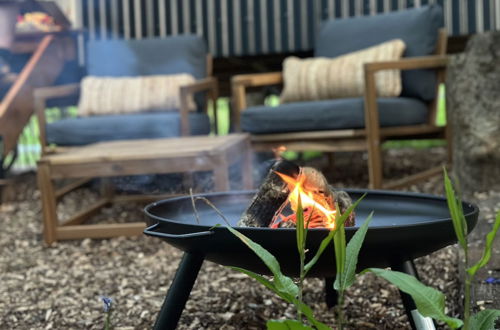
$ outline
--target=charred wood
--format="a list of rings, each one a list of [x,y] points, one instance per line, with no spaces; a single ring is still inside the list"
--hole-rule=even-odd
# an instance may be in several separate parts
[[[272,166],[259,189],[257,193],[252,200],[249,206],[243,214],[238,223],[238,226],[243,227],[267,227],[278,209],[287,199],[290,192],[286,183],[274,172],[279,172],[295,178],[299,175],[300,167],[293,163],[285,160],[279,160]]]

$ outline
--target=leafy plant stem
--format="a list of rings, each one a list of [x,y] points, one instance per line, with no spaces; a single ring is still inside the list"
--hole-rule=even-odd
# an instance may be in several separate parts
[[[470,318],[470,310],[471,290],[471,284],[473,279],[472,276],[471,276],[467,274],[466,276],[465,283],[465,289],[464,296],[465,294],[464,301],[464,330],[469,330]]]
[[[104,328],[104,330],[110,330],[112,329],[111,324],[111,310],[110,310],[105,314],[107,314],[106,317]]]
[[[298,287],[299,287],[298,294],[298,299],[300,303],[303,303],[303,292],[304,272],[304,258],[301,257],[300,264],[301,262],[301,273],[300,275]],[[299,306],[297,306],[297,313],[298,321],[301,322],[302,322],[302,314],[301,310]]]
[[[299,195],[296,215],[297,221],[296,229],[297,233],[297,244],[299,256],[300,264],[300,271],[298,287],[298,294],[297,298],[299,303],[296,307],[297,309],[297,315],[298,321],[302,323],[302,311],[300,307],[303,303],[303,287],[304,279],[306,274],[305,267],[305,248],[308,225],[311,218],[307,219],[306,228],[304,226],[305,222],[301,199]]]
[[[338,223],[338,229],[334,236],[334,249],[336,261],[336,269],[338,282],[339,284],[337,289],[338,293],[337,312],[337,319],[338,329],[342,330],[344,324],[343,307],[345,287],[345,282],[343,281],[345,269],[346,251],[346,247],[345,228],[344,223]],[[340,214],[340,210],[337,203],[336,205],[337,213]]]
[[[344,300],[344,295],[345,291],[343,290],[338,290],[337,309],[337,314],[338,330],[343,330],[344,328],[344,314],[343,310]]]

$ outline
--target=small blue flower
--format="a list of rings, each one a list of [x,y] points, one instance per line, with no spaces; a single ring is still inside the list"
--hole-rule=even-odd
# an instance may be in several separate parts
[[[112,304],[113,300],[111,298],[103,296],[99,297],[102,299],[104,306],[104,312],[107,313],[109,312],[112,306]]]
[[[485,281],[485,283],[490,284],[500,284],[500,278],[490,277],[488,277]]]

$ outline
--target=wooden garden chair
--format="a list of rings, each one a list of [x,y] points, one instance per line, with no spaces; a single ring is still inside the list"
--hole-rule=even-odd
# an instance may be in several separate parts
[[[327,152],[368,151],[369,186],[373,188],[394,188],[404,186],[438,173],[443,169],[439,166],[392,182],[384,182],[381,145],[384,141],[398,139],[419,139],[440,138],[448,140],[448,154],[450,152],[447,128],[436,125],[438,91],[440,84],[444,82],[447,59],[446,55],[447,35],[441,28],[443,24],[442,11],[439,6],[433,5],[404,11],[380,15],[327,21],[323,25],[316,40],[315,57],[335,57],[372,46],[393,39],[402,39],[406,45],[405,57],[396,61],[364,63],[364,94],[358,98],[310,101],[282,104],[276,107],[261,106],[247,107],[246,100],[247,90],[265,86],[283,84],[283,72],[236,75],[232,80],[234,119],[236,128],[250,133],[253,147],[257,150],[269,150],[283,145],[287,150],[300,151],[313,150]],[[375,74],[383,70],[402,70],[403,96],[389,98],[376,97]]]

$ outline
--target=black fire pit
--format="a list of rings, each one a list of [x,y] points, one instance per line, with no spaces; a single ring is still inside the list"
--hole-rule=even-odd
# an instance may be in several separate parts
[[[420,194],[382,191],[346,190],[355,201],[366,192],[367,194],[356,210],[356,226],[346,228],[346,239],[349,240],[371,212],[375,212],[359,256],[358,270],[370,267],[392,267],[393,269],[416,275],[412,260],[456,242],[455,234],[445,198]],[[262,274],[270,274],[263,263],[250,249],[223,227],[212,227],[218,224],[226,225],[219,215],[208,205],[199,201],[195,204],[201,221],[197,223],[190,197],[180,197],[153,203],[146,207],[145,211],[151,221],[151,226],[145,230],[145,234],[161,238],[170,244],[184,251],[185,255],[179,267],[155,326],[156,329],[175,328],[204,259],[224,265],[241,267]],[[298,276],[299,259],[296,244],[295,229],[289,228],[278,229],[247,227],[236,227],[239,231],[261,245],[273,254],[279,261],[283,272],[290,276]],[[228,192],[201,195],[211,201],[224,215],[234,227],[256,192]],[[330,285],[335,274],[335,265],[333,248],[328,248],[307,276],[324,277],[328,285],[326,286],[327,300],[331,305],[334,301],[334,292]],[[328,229],[310,229],[307,244],[308,251],[316,251],[323,238],[328,235]],[[474,205],[462,203],[469,230],[473,228],[477,222],[478,210]],[[422,321],[415,318],[415,306],[408,296],[402,295],[404,305],[413,327]]]

